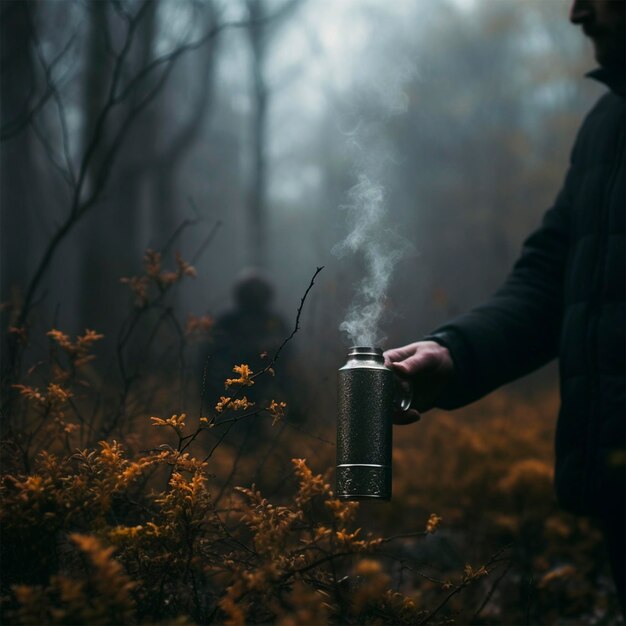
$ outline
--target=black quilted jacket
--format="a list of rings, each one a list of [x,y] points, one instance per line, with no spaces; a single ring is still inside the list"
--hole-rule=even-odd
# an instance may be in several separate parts
[[[448,323],[430,337],[449,348],[455,365],[455,379],[439,400],[438,406],[449,410],[469,403],[508,381],[515,380],[558,356],[560,368],[561,408],[557,426],[555,487],[561,505],[577,513],[599,514],[608,503],[623,502],[625,497],[624,471],[626,410],[625,405],[625,218],[626,208],[624,175],[625,131],[624,76],[598,70],[590,75],[608,85],[612,90],[601,98],[586,118],[576,140],[564,185],[553,207],[545,214],[542,224],[524,243],[522,253],[502,288],[482,306]],[[513,429],[524,424],[510,424]]]

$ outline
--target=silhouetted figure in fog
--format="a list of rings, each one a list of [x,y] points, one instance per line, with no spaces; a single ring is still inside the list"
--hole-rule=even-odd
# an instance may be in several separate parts
[[[287,327],[281,317],[273,311],[271,307],[274,296],[274,290],[268,279],[258,272],[249,270],[236,283],[233,289],[234,308],[221,315],[216,321],[214,332],[215,348],[213,352],[215,357],[222,361],[230,359],[230,367],[236,363],[248,363],[255,371],[263,360],[260,356],[265,353],[271,357],[287,336]]]
[[[455,319],[422,340],[387,352],[385,361],[401,375],[412,380],[416,398],[413,410],[395,417],[399,424],[419,420],[419,412],[434,407],[453,409],[470,403],[501,385],[524,375],[559,357],[561,406],[557,427],[555,484],[557,498],[564,509],[600,520],[623,611],[626,594],[625,583],[626,416],[625,397],[625,187],[625,4],[623,0],[574,0],[569,18],[591,39],[600,68],[588,75],[609,87],[587,117],[577,137],[564,185],[552,208],[545,215],[541,226],[525,241],[520,257],[503,286],[485,304]]]
[[[224,389],[224,381],[228,378],[238,378],[233,372],[234,365],[247,364],[256,373],[268,365],[289,334],[288,328],[281,316],[271,309],[275,292],[269,280],[258,271],[248,270],[237,281],[233,289],[234,307],[217,318],[213,331],[211,344],[203,358],[202,370],[206,369],[206,384],[205,395],[210,406],[214,406],[221,396],[232,396],[239,388]],[[240,394],[255,402],[255,408],[266,406],[272,399],[288,401],[288,417],[293,418],[294,408],[289,400],[290,382],[290,362],[289,345],[280,352],[280,357],[275,365],[276,375],[268,373],[256,379],[254,385],[241,390]],[[233,430],[244,434],[246,448],[260,443],[270,436],[271,421],[267,415],[259,415],[244,421]],[[244,440],[239,436],[233,439],[239,446]]]

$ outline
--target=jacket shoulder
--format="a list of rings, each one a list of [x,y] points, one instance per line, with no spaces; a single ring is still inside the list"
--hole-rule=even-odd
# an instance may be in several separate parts
[[[584,119],[575,141],[571,157],[571,163],[576,164],[592,155],[596,156],[602,153],[599,145],[611,140],[617,133],[618,129],[624,118],[624,99],[611,91],[600,97]]]

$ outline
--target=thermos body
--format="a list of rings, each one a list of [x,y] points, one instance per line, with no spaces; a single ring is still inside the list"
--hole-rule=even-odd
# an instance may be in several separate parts
[[[387,500],[391,499],[392,477],[392,416],[397,392],[393,372],[384,365],[382,350],[368,347],[356,347],[349,351],[347,363],[338,371],[338,402],[336,496],[345,499],[378,499]]]

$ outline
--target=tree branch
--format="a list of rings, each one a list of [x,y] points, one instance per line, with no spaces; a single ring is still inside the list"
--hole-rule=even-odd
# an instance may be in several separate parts
[[[297,312],[294,328],[290,335],[284,340],[275,353],[270,363],[266,367],[255,374],[251,378],[253,379],[269,371],[278,360],[282,351],[288,342],[293,338],[300,328],[300,319],[305,301],[310,291],[315,284],[315,280],[318,275],[324,268],[324,266],[316,267],[316,270],[311,279],[310,283],[301,299]]]
[[[77,36],[76,32],[72,35],[56,57],[48,64],[42,54],[39,43],[33,26],[33,39],[35,43],[38,58],[42,66],[46,82],[46,89],[42,95],[32,108],[22,112],[14,119],[7,122],[0,127],[0,142],[6,141],[14,137],[27,127],[44,107],[50,98],[54,97],[54,93],[56,89],[52,74],[56,66],[65,56],[75,41]]]

